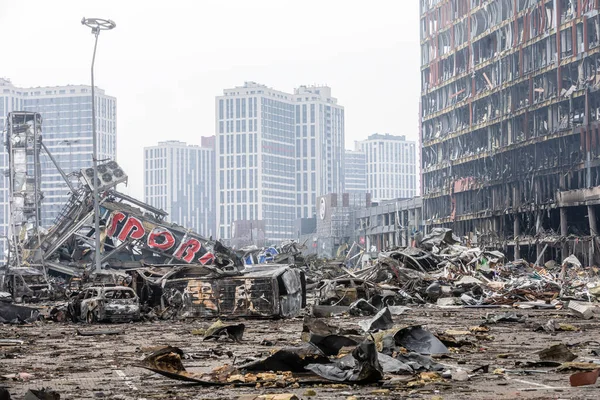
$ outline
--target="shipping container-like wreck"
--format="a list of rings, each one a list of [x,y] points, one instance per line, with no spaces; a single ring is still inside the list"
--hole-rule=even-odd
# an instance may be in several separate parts
[[[134,273],[134,287],[142,302],[156,309],[158,313],[165,316],[234,318],[239,317],[282,318],[297,316],[306,305],[306,282],[304,272],[287,265],[270,264],[253,266],[238,273],[224,272],[215,267],[202,265],[182,265],[166,267],[157,267],[137,269]]]

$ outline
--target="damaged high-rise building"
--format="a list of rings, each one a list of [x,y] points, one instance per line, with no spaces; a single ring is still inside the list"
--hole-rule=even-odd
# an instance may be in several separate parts
[[[597,204],[600,199],[600,69],[600,25],[598,0],[495,0],[421,0],[421,115],[423,212],[429,226],[447,226],[480,245],[503,248],[512,256],[542,263],[550,259],[560,259],[574,253],[588,265],[596,263],[599,255],[597,243]]]

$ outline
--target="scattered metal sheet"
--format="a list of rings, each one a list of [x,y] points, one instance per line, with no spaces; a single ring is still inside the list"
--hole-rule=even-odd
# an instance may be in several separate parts
[[[204,341],[213,339],[217,341],[221,339],[231,340],[240,343],[242,339],[245,327],[246,326],[242,323],[235,325],[227,325],[223,324],[219,319],[212,326],[208,328],[203,339]]]
[[[39,316],[39,311],[34,308],[13,304],[9,304],[0,302],[0,323],[9,323],[14,324],[29,323],[38,320]]]
[[[331,381],[354,383],[360,384],[373,383],[380,381],[383,377],[383,370],[378,360],[378,354],[374,342],[370,341],[364,341],[353,350],[351,355],[342,358],[331,364],[310,364],[305,369]]]
[[[393,337],[396,345],[401,346],[412,352],[415,352],[421,354],[440,354],[449,353],[448,349],[437,337],[427,330],[422,328],[421,326],[413,326],[401,329],[394,334]]]
[[[386,330],[392,328],[394,324],[391,313],[388,307],[385,307],[376,314],[373,318],[366,320],[361,321],[357,324],[366,332],[370,332],[382,330]]]

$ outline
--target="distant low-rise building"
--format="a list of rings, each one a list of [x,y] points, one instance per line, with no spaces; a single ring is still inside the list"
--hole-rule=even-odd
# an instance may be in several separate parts
[[[425,233],[425,228],[422,211],[422,200],[419,196],[409,199],[390,200],[355,211],[354,216],[355,222],[354,227],[355,241],[368,251],[381,251],[398,246],[411,246],[415,240],[419,240]]]
[[[354,215],[355,211],[369,207],[371,203],[369,194],[345,194],[329,194],[318,198],[318,205],[316,229],[316,233],[314,243],[316,243],[317,253],[320,257],[333,258],[335,257],[340,246],[351,244],[355,235],[355,230]]]

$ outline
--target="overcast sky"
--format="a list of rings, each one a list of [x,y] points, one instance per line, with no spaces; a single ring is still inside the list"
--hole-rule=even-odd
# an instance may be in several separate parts
[[[246,81],[255,81],[289,93],[298,85],[327,84],[346,111],[346,148],[353,148],[353,142],[376,132],[402,134],[413,140],[418,138],[419,64],[419,25],[418,0],[311,0],[297,1],[275,0],[172,0],[168,1],[118,0],[87,1],[77,0],[0,0],[0,77],[10,78],[15,85],[23,87],[74,84],[89,84],[89,70],[94,37],[80,22],[83,16],[111,19],[118,25],[114,31],[101,33],[96,63],[96,85],[117,98],[118,161],[130,176],[129,193],[142,198],[143,147],[153,145],[162,140],[175,139],[199,145],[201,136],[214,135],[214,96],[222,94],[223,89],[241,85]]]

